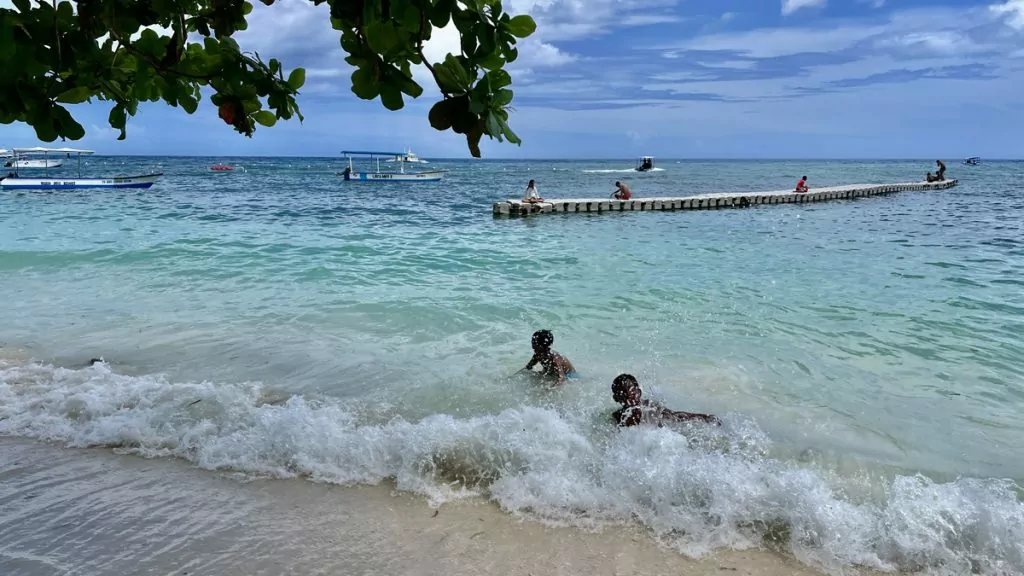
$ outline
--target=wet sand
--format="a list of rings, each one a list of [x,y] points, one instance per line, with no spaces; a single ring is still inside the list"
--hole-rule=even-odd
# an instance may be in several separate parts
[[[177,459],[147,459],[117,454],[108,449],[70,449],[34,441],[0,438],[0,573],[9,576],[123,574],[200,575],[359,574],[532,575],[722,575],[801,576],[821,573],[770,550],[727,551],[694,561],[660,545],[640,529],[615,528],[597,532],[551,527],[508,515],[487,501],[467,501],[431,508],[424,499],[397,492],[388,486],[341,487],[300,480],[263,480],[201,470]]]

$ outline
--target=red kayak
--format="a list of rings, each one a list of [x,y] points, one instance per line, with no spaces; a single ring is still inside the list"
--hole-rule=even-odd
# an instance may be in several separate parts
[[[226,171],[230,171],[234,170],[234,167],[228,165],[218,164],[217,165],[213,165],[209,168],[213,171],[219,171],[221,172]]]

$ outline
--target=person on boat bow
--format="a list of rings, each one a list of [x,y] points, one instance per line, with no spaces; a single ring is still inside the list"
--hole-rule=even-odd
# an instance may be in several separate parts
[[[945,179],[944,175],[946,168],[945,164],[940,160],[936,160],[936,165],[937,163],[938,169],[936,175],[936,181],[944,181]]]
[[[618,181],[614,183],[617,189],[611,196],[611,197],[617,200],[628,200],[632,198],[632,193],[629,187],[625,184]]]

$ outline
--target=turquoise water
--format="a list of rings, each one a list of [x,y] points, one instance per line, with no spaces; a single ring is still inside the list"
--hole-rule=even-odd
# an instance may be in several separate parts
[[[1024,277],[1024,163],[949,164],[948,175],[962,182],[951,190],[817,204],[703,212],[583,214],[508,220],[492,219],[491,202],[520,195],[531,177],[545,198],[607,196],[621,178],[640,196],[790,188],[802,174],[815,186],[916,181],[934,166],[928,162],[707,162],[660,160],[661,172],[630,173],[631,161],[435,162],[452,171],[439,185],[343,183],[335,159],[235,159],[245,172],[211,173],[207,167],[225,158],[91,158],[84,168],[97,174],[166,172],[152,190],[30,193],[0,197],[0,290],[8,302],[0,313],[0,433],[190,459],[201,466],[350,484],[389,479],[436,502],[475,493],[543,521],[610,524],[640,522],[687,554],[758,543],[780,521],[791,530],[785,548],[802,560],[835,572],[848,565],[999,574],[1024,572],[1024,511],[1017,483],[1024,478]],[[724,427],[617,431],[608,424],[611,379],[620,372],[634,373],[647,393],[678,409],[717,413]],[[542,327],[555,332],[555,349],[569,357],[584,377],[552,390],[515,373],[530,358],[529,334]]]

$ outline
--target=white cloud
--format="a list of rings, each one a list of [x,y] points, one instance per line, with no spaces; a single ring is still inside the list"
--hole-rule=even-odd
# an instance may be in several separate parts
[[[782,15],[788,15],[805,8],[824,6],[826,4],[826,0],[782,0]]]
[[[991,5],[990,10],[998,16],[1005,18],[1006,23],[1014,28],[1020,30],[1024,30],[1024,0],[1007,0],[1004,3]]]

